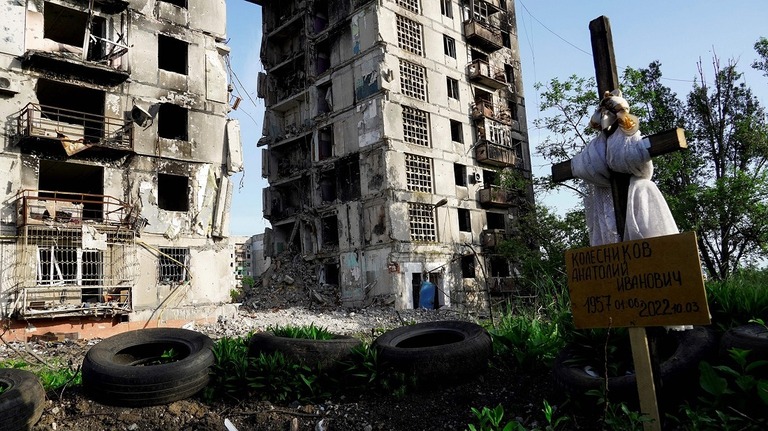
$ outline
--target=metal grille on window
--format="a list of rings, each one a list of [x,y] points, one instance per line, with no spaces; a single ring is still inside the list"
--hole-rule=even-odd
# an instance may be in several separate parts
[[[407,189],[411,191],[423,192],[428,193],[432,193],[432,177],[431,158],[410,154],[405,154],[406,174],[406,181]]]
[[[420,0],[395,0],[395,3],[404,8],[412,12],[416,13],[420,13]]]
[[[400,48],[420,56],[423,55],[422,34],[422,26],[417,22],[401,16],[397,14],[396,19],[398,45]]]
[[[409,203],[408,208],[410,231],[410,237],[412,241],[437,242],[437,237],[434,216],[434,206],[427,204]]]
[[[426,100],[426,89],[425,80],[426,72],[425,67],[402,60],[400,62],[400,78],[402,94],[420,100]]]
[[[407,106],[403,106],[403,118],[404,138],[405,142],[426,147],[429,147],[428,122],[428,115],[426,112]]]
[[[159,257],[158,266],[159,282],[164,284],[179,283],[189,280],[187,269],[189,262],[189,250],[186,248],[168,247],[159,249],[161,253]]]

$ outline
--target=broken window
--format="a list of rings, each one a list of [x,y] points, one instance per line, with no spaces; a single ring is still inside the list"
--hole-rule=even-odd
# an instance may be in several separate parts
[[[183,8],[187,8],[187,1],[189,0],[158,0],[156,1],[165,2]]]
[[[60,43],[82,49],[88,22],[88,14],[71,8],[63,7],[53,3],[45,2],[44,9],[43,37]]]
[[[453,142],[463,143],[463,131],[462,122],[454,120],[450,120],[451,138]]]
[[[164,103],[160,105],[158,115],[158,136],[162,138],[172,139],[186,141],[188,140],[188,110],[180,106],[170,103]]]
[[[320,43],[315,44],[315,70],[317,75],[320,75],[327,71],[331,67],[331,63],[330,59],[331,55],[331,43],[327,40]]]
[[[158,279],[159,283],[164,284],[180,283],[189,280],[189,276],[187,269],[189,262],[189,249],[177,247],[159,247],[160,255],[158,261]]]
[[[45,79],[40,79],[37,83],[36,94],[39,102],[42,118],[39,126],[50,130],[54,136],[74,142],[82,139],[84,143],[98,143],[104,138],[104,112],[105,96],[103,91],[73,85]]]
[[[315,34],[320,33],[328,27],[329,19],[329,5],[327,1],[316,0],[313,6],[313,30]]]
[[[420,13],[420,5],[419,0],[395,0],[396,4],[397,4],[405,9],[415,13]]]
[[[338,161],[336,164],[337,186],[339,197],[342,202],[347,202],[361,197],[360,171],[359,160],[359,154],[355,154]]]
[[[458,163],[454,163],[454,167],[455,185],[465,187],[467,186],[467,173],[466,166]]]
[[[335,172],[331,171],[332,172],[326,172],[322,174],[318,182],[320,193],[321,202],[325,203],[330,202],[334,202],[337,198],[337,184]]]
[[[406,182],[407,190],[428,193],[432,193],[432,162],[430,158],[411,154],[405,154]]]
[[[339,242],[338,222],[336,214],[329,216],[321,218],[321,241],[322,247],[329,247],[338,246]]]
[[[77,164],[46,160],[39,161],[38,197],[53,200],[57,203],[56,213],[48,216],[58,221],[69,221],[78,223],[84,220],[92,220],[101,221],[103,217],[103,167],[83,164]],[[68,203],[72,204],[70,209],[65,209]],[[62,203],[62,209],[57,208]]]
[[[334,139],[333,138],[333,130],[332,126],[322,128],[318,130],[318,160],[324,160],[333,156]]]
[[[417,22],[396,14],[396,21],[398,44],[399,48],[420,56],[423,55],[422,26]]]
[[[476,274],[475,270],[476,264],[475,255],[464,255],[461,259],[461,266],[462,278],[475,278]]]
[[[515,83],[515,77],[514,68],[513,66],[509,64],[505,64],[504,67],[506,82],[510,84],[514,87]]]
[[[188,211],[189,207],[189,191],[188,193],[189,180],[186,176],[158,173],[158,208],[170,211]]]
[[[413,241],[428,242],[437,242],[437,236],[434,212],[434,205],[415,203],[408,203],[408,209],[410,233],[410,238]]]
[[[188,44],[184,41],[160,34],[158,37],[158,68],[164,70],[186,75],[188,70]]]
[[[456,46],[455,39],[446,35],[443,35],[444,47],[444,54],[455,59],[456,57]]]
[[[52,245],[53,246],[38,246],[37,253],[37,284],[46,286],[70,284],[79,285],[99,285],[103,283],[103,258],[101,250],[84,250],[83,248]]]
[[[508,261],[504,257],[498,256],[490,257],[489,265],[490,267],[490,273],[491,277],[510,277],[510,270]]]
[[[448,97],[454,99],[459,100],[459,84],[458,80],[450,77],[446,77],[447,91]]]
[[[480,22],[487,23],[489,15],[489,8],[488,4],[484,1],[473,1],[473,19]]]
[[[471,232],[471,221],[470,210],[462,208],[458,208],[458,219],[459,231],[464,232]]]
[[[321,282],[325,284],[334,285],[339,285],[339,275],[340,277],[339,265],[335,263],[325,263],[323,267],[321,275]]]
[[[426,71],[425,67],[404,60],[400,60],[400,72],[401,92],[406,96],[425,101],[427,101],[425,75],[426,77]]]
[[[403,118],[404,138],[405,142],[426,147],[430,147],[429,138],[428,113],[408,106],[402,106],[403,114]]]
[[[441,8],[441,14],[449,18],[453,18],[452,1],[453,0],[440,0]]]
[[[328,82],[327,84],[319,85],[317,87],[317,115],[331,112],[333,108],[332,83]]]
[[[506,228],[505,223],[506,214],[500,213],[490,212],[486,212],[487,222],[487,227],[492,230],[499,229],[503,230]]]

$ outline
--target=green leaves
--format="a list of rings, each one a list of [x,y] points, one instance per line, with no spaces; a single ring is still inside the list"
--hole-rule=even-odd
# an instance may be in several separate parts
[[[293,326],[289,325],[283,326],[270,326],[266,329],[276,335],[274,336],[289,338],[307,339],[314,340],[329,340],[334,338],[334,334],[333,334],[323,327],[316,327],[313,322],[308,326]]]

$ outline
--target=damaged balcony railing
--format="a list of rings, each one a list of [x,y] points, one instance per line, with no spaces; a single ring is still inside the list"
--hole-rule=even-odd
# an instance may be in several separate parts
[[[146,220],[140,217],[136,208],[111,196],[91,194],[54,191],[32,190],[23,190],[16,197],[17,221],[17,226],[40,225],[51,225],[74,226],[86,223],[115,229],[124,228],[132,230],[138,234],[144,226]]]
[[[469,79],[480,83],[494,89],[499,89],[507,86],[507,79],[505,70],[493,66],[484,60],[476,59],[466,66],[467,72]]]
[[[30,103],[21,110],[16,119],[17,123],[18,143],[22,144],[30,140],[43,140],[60,141],[69,156],[92,147],[100,147],[128,151],[133,151],[132,130],[133,122],[99,115],[55,107]]]

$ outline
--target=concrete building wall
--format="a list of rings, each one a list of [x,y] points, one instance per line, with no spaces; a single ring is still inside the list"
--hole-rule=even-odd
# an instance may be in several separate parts
[[[21,272],[3,272],[0,292],[4,315],[41,315],[55,323],[59,317],[88,319],[94,309],[118,315],[117,321],[138,321],[161,318],[169,322],[210,317],[217,312],[228,312],[229,292],[234,285],[228,246],[229,176],[243,167],[237,126],[228,117],[226,18],[224,0],[189,0],[187,8],[156,0],[131,0],[121,9],[119,2],[95,2],[92,26],[87,28],[88,2],[69,0],[0,0],[0,117],[7,119],[1,133],[0,169],[10,174],[3,181],[0,220],[4,239],[13,238],[13,245],[2,244],[3,257],[19,268],[28,264],[23,259],[50,259],[39,242],[68,231],[78,241],[87,239],[86,225],[95,227],[97,238],[107,238],[108,248],[88,253],[111,253],[102,262],[136,261],[122,270],[131,276],[114,286],[103,286],[95,280],[86,285],[75,284],[87,306],[59,310],[43,300],[31,305],[16,301],[22,292],[45,291],[51,280],[19,279]],[[84,196],[100,195],[97,216],[86,216],[90,204]],[[84,59],[82,42],[87,30],[105,42],[88,45]],[[182,264],[169,263],[167,251],[185,256]],[[19,202],[38,205],[39,210],[18,211]],[[159,273],[170,267],[170,282],[163,282]],[[59,26],[45,26],[55,10]],[[61,260],[67,249],[50,251]],[[37,191],[45,188],[61,194],[55,196]],[[25,127],[17,128],[19,118]]]

